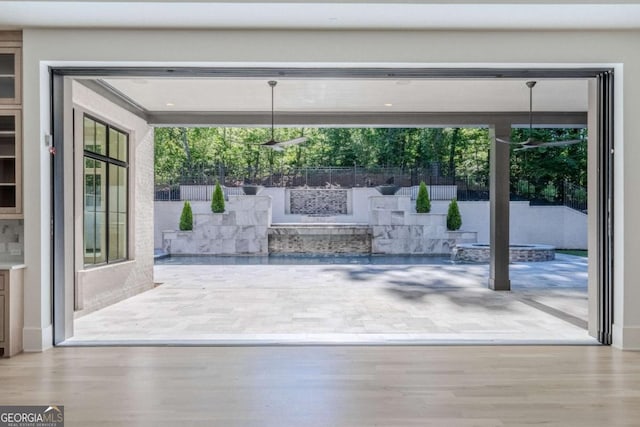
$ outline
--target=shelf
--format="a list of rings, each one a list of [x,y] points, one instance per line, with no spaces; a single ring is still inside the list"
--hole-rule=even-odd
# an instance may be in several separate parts
[[[16,183],[16,161],[15,157],[11,158],[0,159],[0,183]]]
[[[0,111],[0,135],[8,135],[12,136],[15,135],[17,129],[15,116],[9,112],[5,113],[2,111]]]
[[[11,50],[3,49],[0,53],[0,76],[7,75],[15,75],[17,71],[16,68],[15,53]]]
[[[15,184],[11,186],[0,185],[0,208],[10,208],[15,207],[16,203],[16,191],[17,189]]]
[[[0,134],[0,158],[17,158],[16,147],[16,139],[15,135],[4,135]]]

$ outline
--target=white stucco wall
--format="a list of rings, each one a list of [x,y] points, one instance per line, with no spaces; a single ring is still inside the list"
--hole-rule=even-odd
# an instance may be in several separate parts
[[[587,227],[587,215],[564,206],[530,206],[528,202],[510,202],[510,241],[515,244],[545,244],[566,249],[587,249],[588,232]],[[489,221],[490,213],[489,202],[481,201],[462,202],[458,202],[463,222],[462,230],[477,232],[478,242],[489,243]],[[155,230],[154,243],[156,249],[162,248],[162,231],[176,230],[183,202],[165,202],[159,201],[154,203]],[[339,222],[353,222],[365,225],[368,221],[369,203],[368,198],[355,203],[353,215],[338,216]],[[273,213],[278,212],[278,216],[273,215],[273,223],[303,223],[302,215],[284,215],[283,202],[275,203],[276,198],[272,198]],[[432,213],[446,214],[449,202],[439,201],[432,201]],[[208,212],[209,202],[193,202],[194,213],[197,209]],[[260,195],[283,193],[277,188],[261,192]],[[415,209],[414,202],[410,202],[413,212]],[[380,195],[376,190],[372,196],[376,197]],[[355,218],[359,221],[350,221]],[[336,218],[330,218],[331,222]]]
[[[634,144],[640,131],[640,79],[640,57],[637,53],[640,42],[640,31],[283,31],[203,31],[63,30],[29,29],[24,31],[24,159],[29,168],[24,180],[25,208],[25,261],[28,266],[25,279],[25,349],[35,351],[51,346],[51,317],[49,221],[50,217],[50,158],[42,139],[50,131],[48,65],[108,65],[115,62],[121,65],[167,65],[304,66],[515,67],[557,67],[614,66],[616,71],[615,102],[615,244],[614,277],[616,289],[614,304],[614,344],[626,348],[640,348],[640,287],[635,285],[640,274],[640,264],[635,259],[640,251],[640,193],[633,191],[633,183],[640,182],[640,144]]]
[[[515,244],[545,244],[565,249],[587,249],[588,238],[587,221],[587,215],[564,206],[530,206],[528,202],[510,202],[510,243]],[[488,201],[460,201],[458,204],[462,219],[462,230],[478,232],[478,242],[488,243],[490,235],[490,209]],[[432,201],[432,213],[446,213],[448,208],[448,202],[440,201]]]

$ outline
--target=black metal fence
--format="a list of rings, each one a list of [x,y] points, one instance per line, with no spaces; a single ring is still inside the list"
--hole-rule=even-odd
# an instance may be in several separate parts
[[[456,185],[457,180],[453,177],[439,176],[437,168],[391,168],[379,167],[375,168],[353,167],[307,167],[303,168],[289,167],[256,170],[255,168],[231,169],[216,167],[217,168],[184,171],[178,178],[170,180],[156,181],[155,186],[155,200],[180,200],[180,187],[187,185],[198,185],[203,186],[214,185],[217,181],[223,186],[228,188],[239,187],[245,184],[252,184],[267,187],[275,187],[298,188],[302,187],[319,188],[337,188],[372,187],[387,184],[393,184],[403,187],[413,187],[423,181],[428,185]]]
[[[417,185],[422,181],[436,185],[454,184],[454,178],[441,176],[438,167],[404,168],[386,167],[296,167],[288,166],[256,169],[251,167],[243,168],[228,168],[220,166],[210,168],[192,169],[183,171],[178,178],[174,179],[169,182],[155,184],[190,184],[205,185],[219,183],[223,186],[234,187],[244,184],[253,184],[271,187],[339,187],[349,188],[358,187],[372,187],[384,184],[394,184],[405,187]]]
[[[585,213],[587,212],[587,191],[584,187],[565,181],[556,182],[547,180],[548,181],[512,180],[511,185],[511,200],[519,200],[528,201],[533,205],[563,205]]]

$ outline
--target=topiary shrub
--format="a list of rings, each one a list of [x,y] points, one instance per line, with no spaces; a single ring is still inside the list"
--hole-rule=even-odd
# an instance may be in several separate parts
[[[193,228],[193,218],[192,209],[190,205],[189,201],[185,201],[180,218],[179,225],[179,229],[182,231],[191,231]]]
[[[224,195],[221,187],[218,181],[212,194],[211,209],[213,213],[223,213],[225,210],[225,204]]]
[[[419,186],[418,192],[416,200],[416,213],[429,213],[431,208],[428,190],[426,185],[424,181],[422,181]]]
[[[453,231],[460,229],[462,222],[460,212],[455,198],[451,200],[448,208],[447,217],[447,229]]]

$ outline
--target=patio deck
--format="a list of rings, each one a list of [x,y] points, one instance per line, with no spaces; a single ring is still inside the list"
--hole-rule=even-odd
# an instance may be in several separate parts
[[[73,345],[110,344],[335,344],[523,343],[596,344],[587,334],[587,258],[559,254],[554,262],[511,263],[512,292],[497,292],[487,289],[488,264],[442,265],[159,265],[155,267],[156,288],[75,320],[75,337],[66,342]]]

